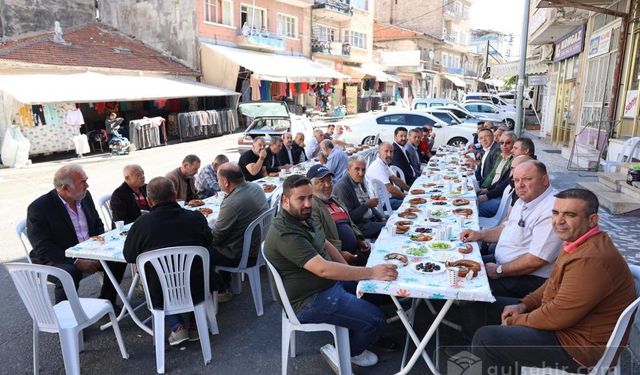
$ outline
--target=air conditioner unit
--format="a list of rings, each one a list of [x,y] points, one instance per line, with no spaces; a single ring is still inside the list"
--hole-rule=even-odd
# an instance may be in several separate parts
[[[541,46],[540,62],[550,62],[553,60],[554,46],[553,44],[546,44]]]

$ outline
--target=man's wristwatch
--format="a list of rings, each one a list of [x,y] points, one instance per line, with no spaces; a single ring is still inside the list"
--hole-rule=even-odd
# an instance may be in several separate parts
[[[498,265],[496,269],[496,274],[497,272],[498,277],[502,277],[503,270],[502,265]]]

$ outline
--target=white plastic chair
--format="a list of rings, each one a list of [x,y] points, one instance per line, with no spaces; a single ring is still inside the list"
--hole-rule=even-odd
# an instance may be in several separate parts
[[[104,221],[105,229],[108,231],[112,229],[112,223],[113,219],[111,207],[110,206],[111,194],[107,194],[99,197],[99,207]]]
[[[165,316],[180,314],[193,311],[195,318],[205,364],[206,365],[211,361],[212,355],[208,327],[213,335],[218,333],[218,329],[214,302],[211,296],[209,281],[209,253],[207,249],[197,246],[182,246],[180,247],[172,247],[146,252],[139,255],[136,260],[136,264],[144,289],[147,305],[153,316],[153,335],[156,354],[157,373],[164,373],[165,367],[164,349],[165,345]],[[203,266],[204,300],[196,305],[194,305],[191,294],[190,276],[192,263],[196,256],[201,258]],[[154,306],[149,292],[145,264],[151,263],[157,274],[163,293],[163,309]]]
[[[619,172],[621,164],[624,162],[630,162],[633,156],[640,145],[640,137],[633,137],[626,140],[623,145],[621,152],[617,155],[616,160],[603,160],[599,163],[604,172]]]
[[[239,294],[241,289],[241,281],[239,275],[244,273],[248,276],[257,315],[262,317],[263,313],[263,308],[260,275],[260,267],[265,265],[264,259],[259,252],[258,257],[255,265],[247,268],[247,264],[254,230],[258,225],[260,228],[260,244],[262,244],[266,236],[272,221],[275,215],[276,207],[272,207],[260,215],[249,224],[244,233],[242,254],[241,259],[237,267],[220,266],[216,266],[216,271],[226,271],[234,274],[231,287],[233,294]]]
[[[384,184],[380,181],[376,179],[367,179],[369,194],[373,197],[379,198],[379,203],[377,207],[376,207],[379,212],[383,212],[387,217],[392,216],[393,212],[390,201],[390,196]]]
[[[620,345],[629,325],[633,323],[631,319],[635,314],[640,306],[640,291],[638,288],[640,281],[640,266],[632,265],[628,265],[636,284],[636,294],[637,298],[623,311],[619,317],[605,348],[603,355],[588,375],[621,375],[619,361],[611,372],[609,370],[612,366]],[[523,367],[521,373],[531,375],[571,375],[564,371],[554,369],[527,367]]]
[[[500,224],[504,218],[507,214],[511,206],[511,202],[513,189],[509,184],[505,189],[501,198],[500,204],[498,209],[496,213],[493,217],[487,218],[479,217],[479,225],[481,229],[485,229],[492,228]]]
[[[6,267],[30,316],[33,320],[33,358],[34,374],[39,374],[39,332],[59,333],[66,374],[80,374],[80,365],[79,352],[84,349],[82,330],[95,323],[105,315],[109,315],[122,357],[126,360],[129,356],[124,345],[118,323],[111,303],[107,300],[91,298],[79,298],[71,276],[62,269],[43,265],[23,263],[7,263]],[[68,300],[54,305],[50,298],[47,287],[47,280],[49,276],[55,277],[61,281]]]
[[[399,178],[406,183],[406,181],[404,173],[400,168],[394,165],[390,165],[389,167],[391,171],[395,176]]]
[[[273,193],[271,196],[270,201],[270,208],[274,208],[275,206],[274,217],[278,212],[280,207],[281,201],[282,191],[283,193],[282,187],[278,187]]]
[[[282,366],[282,375],[287,375],[288,356],[295,357],[296,353],[295,336],[295,331],[311,332],[328,331],[333,335],[335,344],[336,352],[338,353],[339,371],[339,375],[352,375],[351,369],[349,333],[347,328],[325,323],[314,324],[308,323],[302,325],[295,314],[288,297],[281,277],[278,272],[265,256],[263,249],[262,254],[276,285],[278,294],[282,304],[282,346],[281,350]]]
[[[32,263],[30,256],[30,252],[32,248],[31,244],[27,236],[26,229],[26,219],[22,219],[16,226],[16,234],[22,245],[25,252],[27,261],[30,263]]]

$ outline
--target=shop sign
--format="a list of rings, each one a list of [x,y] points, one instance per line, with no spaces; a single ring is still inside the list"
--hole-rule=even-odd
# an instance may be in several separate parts
[[[609,28],[608,29],[596,33],[592,35],[589,41],[589,50],[588,57],[590,58],[602,55],[609,52],[613,28]]]
[[[345,91],[346,109],[348,114],[356,114],[358,109],[357,105],[358,93],[358,87],[356,86],[346,86]]]
[[[565,59],[579,54],[583,51],[584,44],[585,26],[580,26],[565,36],[555,43],[555,51],[554,62],[558,62]]]
[[[546,86],[548,81],[548,78],[546,74],[544,75],[531,75],[527,76],[527,86]]]
[[[625,102],[624,113],[623,118],[634,118],[637,112],[638,102],[638,90],[628,90],[627,93]]]

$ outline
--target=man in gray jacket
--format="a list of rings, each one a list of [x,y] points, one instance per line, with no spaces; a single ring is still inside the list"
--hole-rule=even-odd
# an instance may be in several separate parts
[[[242,171],[236,164],[226,163],[220,166],[218,170],[218,180],[221,190],[227,194],[221,205],[219,216],[213,228],[213,238],[212,242],[214,262],[217,266],[225,266],[234,267],[238,265],[242,256],[243,240],[244,232],[251,222],[269,208],[264,191],[259,185],[245,181]],[[255,265],[260,249],[260,237],[259,230],[257,227],[253,234],[247,266]],[[225,302],[231,299],[229,288],[230,274],[226,272],[221,272],[221,277],[224,284],[219,290],[227,290],[219,294],[219,302]]]

